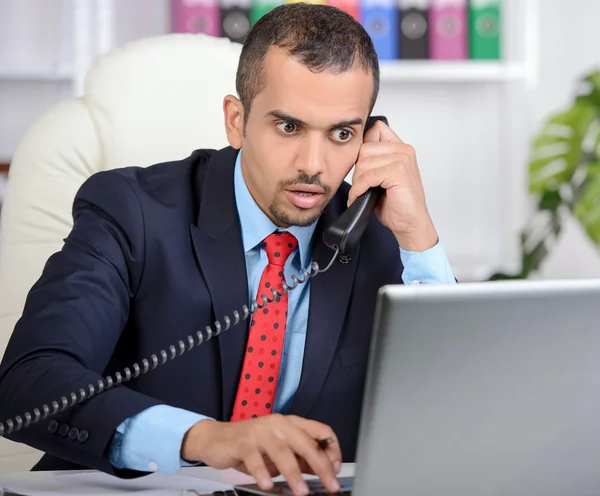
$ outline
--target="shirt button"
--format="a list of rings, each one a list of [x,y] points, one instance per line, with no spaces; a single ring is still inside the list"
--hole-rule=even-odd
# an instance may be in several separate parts
[[[87,430],[84,430],[80,431],[77,437],[77,438],[80,443],[84,443],[88,438],[89,437],[89,433]]]
[[[154,462],[153,461],[149,463],[149,469],[153,472],[157,471],[158,469],[158,465]]]
[[[413,285],[420,285],[421,283],[421,282],[417,280],[414,280],[410,283]]]

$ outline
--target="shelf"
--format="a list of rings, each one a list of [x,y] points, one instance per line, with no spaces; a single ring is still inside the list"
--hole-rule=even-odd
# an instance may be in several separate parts
[[[500,82],[523,79],[525,75],[524,67],[520,63],[477,61],[441,61],[425,60],[421,61],[405,60],[397,60],[393,61],[380,61],[381,82]]]
[[[381,82],[498,82],[522,79],[524,75],[524,69],[520,64],[499,62],[461,61],[452,62],[444,61],[381,61]],[[0,66],[0,81],[69,81],[73,79],[73,73],[66,69],[7,68]]]
[[[71,71],[64,69],[42,68],[22,68],[4,67],[0,66],[0,81],[38,81],[42,82],[47,81],[69,81],[73,79],[73,74]]]

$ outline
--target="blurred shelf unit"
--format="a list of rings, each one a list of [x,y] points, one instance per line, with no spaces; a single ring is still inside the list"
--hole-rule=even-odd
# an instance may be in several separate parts
[[[497,110],[493,115],[498,127],[498,139],[490,145],[492,152],[487,167],[497,180],[490,198],[495,222],[503,240],[514,238],[513,226],[519,218],[518,205],[505,203],[506,198],[519,197],[520,193],[510,178],[505,164],[518,163],[520,146],[533,127],[532,118],[534,114],[532,93],[537,91],[539,23],[542,0],[500,0],[503,7],[501,30],[501,59],[466,58],[451,60],[440,58],[413,59],[380,57],[381,81],[389,94],[404,84],[412,91],[426,85],[445,94],[464,86],[478,85],[477,91],[466,91],[475,101],[495,102]],[[135,36],[127,36],[128,40],[149,36],[163,35],[168,22],[170,0],[45,0],[33,3],[22,0],[0,0],[0,18],[3,6],[12,5],[14,12],[45,6],[46,10],[55,12],[65,29],[58,30],[60,38],[60,56],[52,56],[26,64],[11,52],[6,61],[0,60],[0,91],[6,102],[10,102],[10,92],[18,89],[23,82],[35,83],[28,91],[56,93],[56,86],[61,88],[63,98],[81,95],[86,73],[98,56],[114,48],[124,40],[116,34],[127,24],[136,25],[149,5],[159,6],[157,20],[152,17],[151,28],[135,29]],[[491,253],[467,253],[466,258],[457,262],[461,267],[471,267],[460,272],[470,276],[460,278],[475,280],[492,270],[512,271],[513,267],[498,266],[498,262],[509,260],[518,262],[520,254],[518,242],[503,242]],[[0,162],[9,162],[16,144],[6,143],[0,149]],[[16,39],[36,49],[35,38],[14,29]],[[29,120],[21,114],[19,135],[24,132]],[[483,116],[481,123],[487,127],[490,117]],[[212,3],[216,0],[198,0],[195,4]],[[472,2],[485,3],[492,0],[468,0]],[[408,3],[404,0],[394,0],[393,4]],[[450,0],[439,3],[451,4]]]
[[[59,26],[58,30],[61,39],[57,42],[59,46],[56,54],[46,49],[47,60],[42,61],[35,57],[25,64],[21,57],[7,57],[8,52],[4,52],[4,60],[0,60],[0,84],[28,82],[49,83],[68,83],[69,87],[64,96],[72,96],[81,94],[85,75],[97,57],[114,47],[115,12],[116,4],[115,0],[44,0],[42,12],[46,15],[53,14],[49,22]],[[0,0],[4,2],[0,15],[8,15],[11,22],[11,13],[15,16],[12,22],[18,23],[36,10],[34,6],[20,0]],[[30,33],[24,32],[15,37],[18,42],[26,45],[29,52],[34,51],[38,42],[38,48],[42,48],[30,26]],[[47,38],[42,38],[41,43],[48,42]]]
[[[461,83],[516,81],[522,79],[525,75],[524,66],[518,63],[458,61],[454,62],[434,61],[381,61],[381,82],[397,83],[408,82],[452,82]],[[54,68],[32,67],[26,68],[6,67],[0,66],[0,82],[6,81],[23,82],[71,82],[75,77],[75,72],[69,68]]]
[[[517,81],[526,76],[525,66],[517,62],[487,61],[433,61],[429,60],[417,61],[399,61],[382,61],[380,65],[382,82],[398,83],[405,82],[452,82],[461,83]]]
[[[62,24],[69,27],[64,34],[62,42],[67,52],[71,53],[72,60],[59,60],[45,66],[10,66],[0,60],[0,83],[11,81],[46,82],[72,82],[72,93],[77,94],[82,91],[85,75],[97,56],[116,47],[116,20],[122,6],[117,0],[53,0],[62,10]],[[387,58],[380,55],[381,81],[385,83],[421,82],[440,83],[478,83],[523,81],[533,73],[529,68],[534,58],[531,47],[535,48],[537,34],[534,21],[538,15],[538,0],[506,0],[501,0],[503,4],[515,4],[520,13],[515,17],[524,21],[519,32],[525,26],[529,26],[523,36],[524,45],[514,53],[518,53],[519,59],[505,58],[505,50],[508,38],[505,34],[501,36],[503,56],[499,59],[467,59],[448,60],[432,58],[418,59]],[[509,28],[505,25],[515,20],[503,16],[502,31],[506,33]]]
[[[70,69],[63,69],[36,67],[28,67],[24,68],[10,67],[0,65],[0,82],[6,81],[7,82],[71,82],[74,78],[74,72]]]

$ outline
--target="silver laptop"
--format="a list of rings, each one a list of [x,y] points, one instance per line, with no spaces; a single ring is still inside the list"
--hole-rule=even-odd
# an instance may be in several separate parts
[[[351,496],[405,495],[410,496],[580,496],[600,495],[600,280],[572,281],[528,281],[429,286],[387,286],[380,290],[359,437],[356,469]]]

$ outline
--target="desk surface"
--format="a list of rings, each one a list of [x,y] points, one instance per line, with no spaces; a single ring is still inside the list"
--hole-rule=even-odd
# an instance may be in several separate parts
[[[207,467],[185,467],[180,470],[177,475],[217,482],[230,486],[255,482],[253,478],[234,469],[218,470]],[[45,478],[45,483],[50,482],[47,486],[53,486],[55,480],[58,485],[62,475],[84,473],[99,473],[95,471],[62,471],[60,472],[17,472],[0,476],[0,487],[18,487],[19,483],[29,483],[33,482],[37,479],[40,481]],[[353,463],[343,464],[339,477],[353,476],[355,467]],[[89,494],[115,494],[112,490],[107,490],[106,492],[86,491]],[[281,476],[273,480],[283,480]],[[315,476],[305,476],[312,479]],[[139,492],[132,489],[132,493]],[[48,480],[49,475],[53,480]],[[118,494],[124,494],[120,490]]]
[[[205,479],[232,485],[239,484],[254,483],[254,479],[250,476],[233,469],[222,470],[218,470],[207,467],[187,467],[181,469],[180,474],[183,475]],[[355,463],[345,463],[342,467],[339,477],[354,476]],[[278,477],[273,480],[283,480],[283,477]],[[310,478],[313,476],[308,476],[306,477]]]

